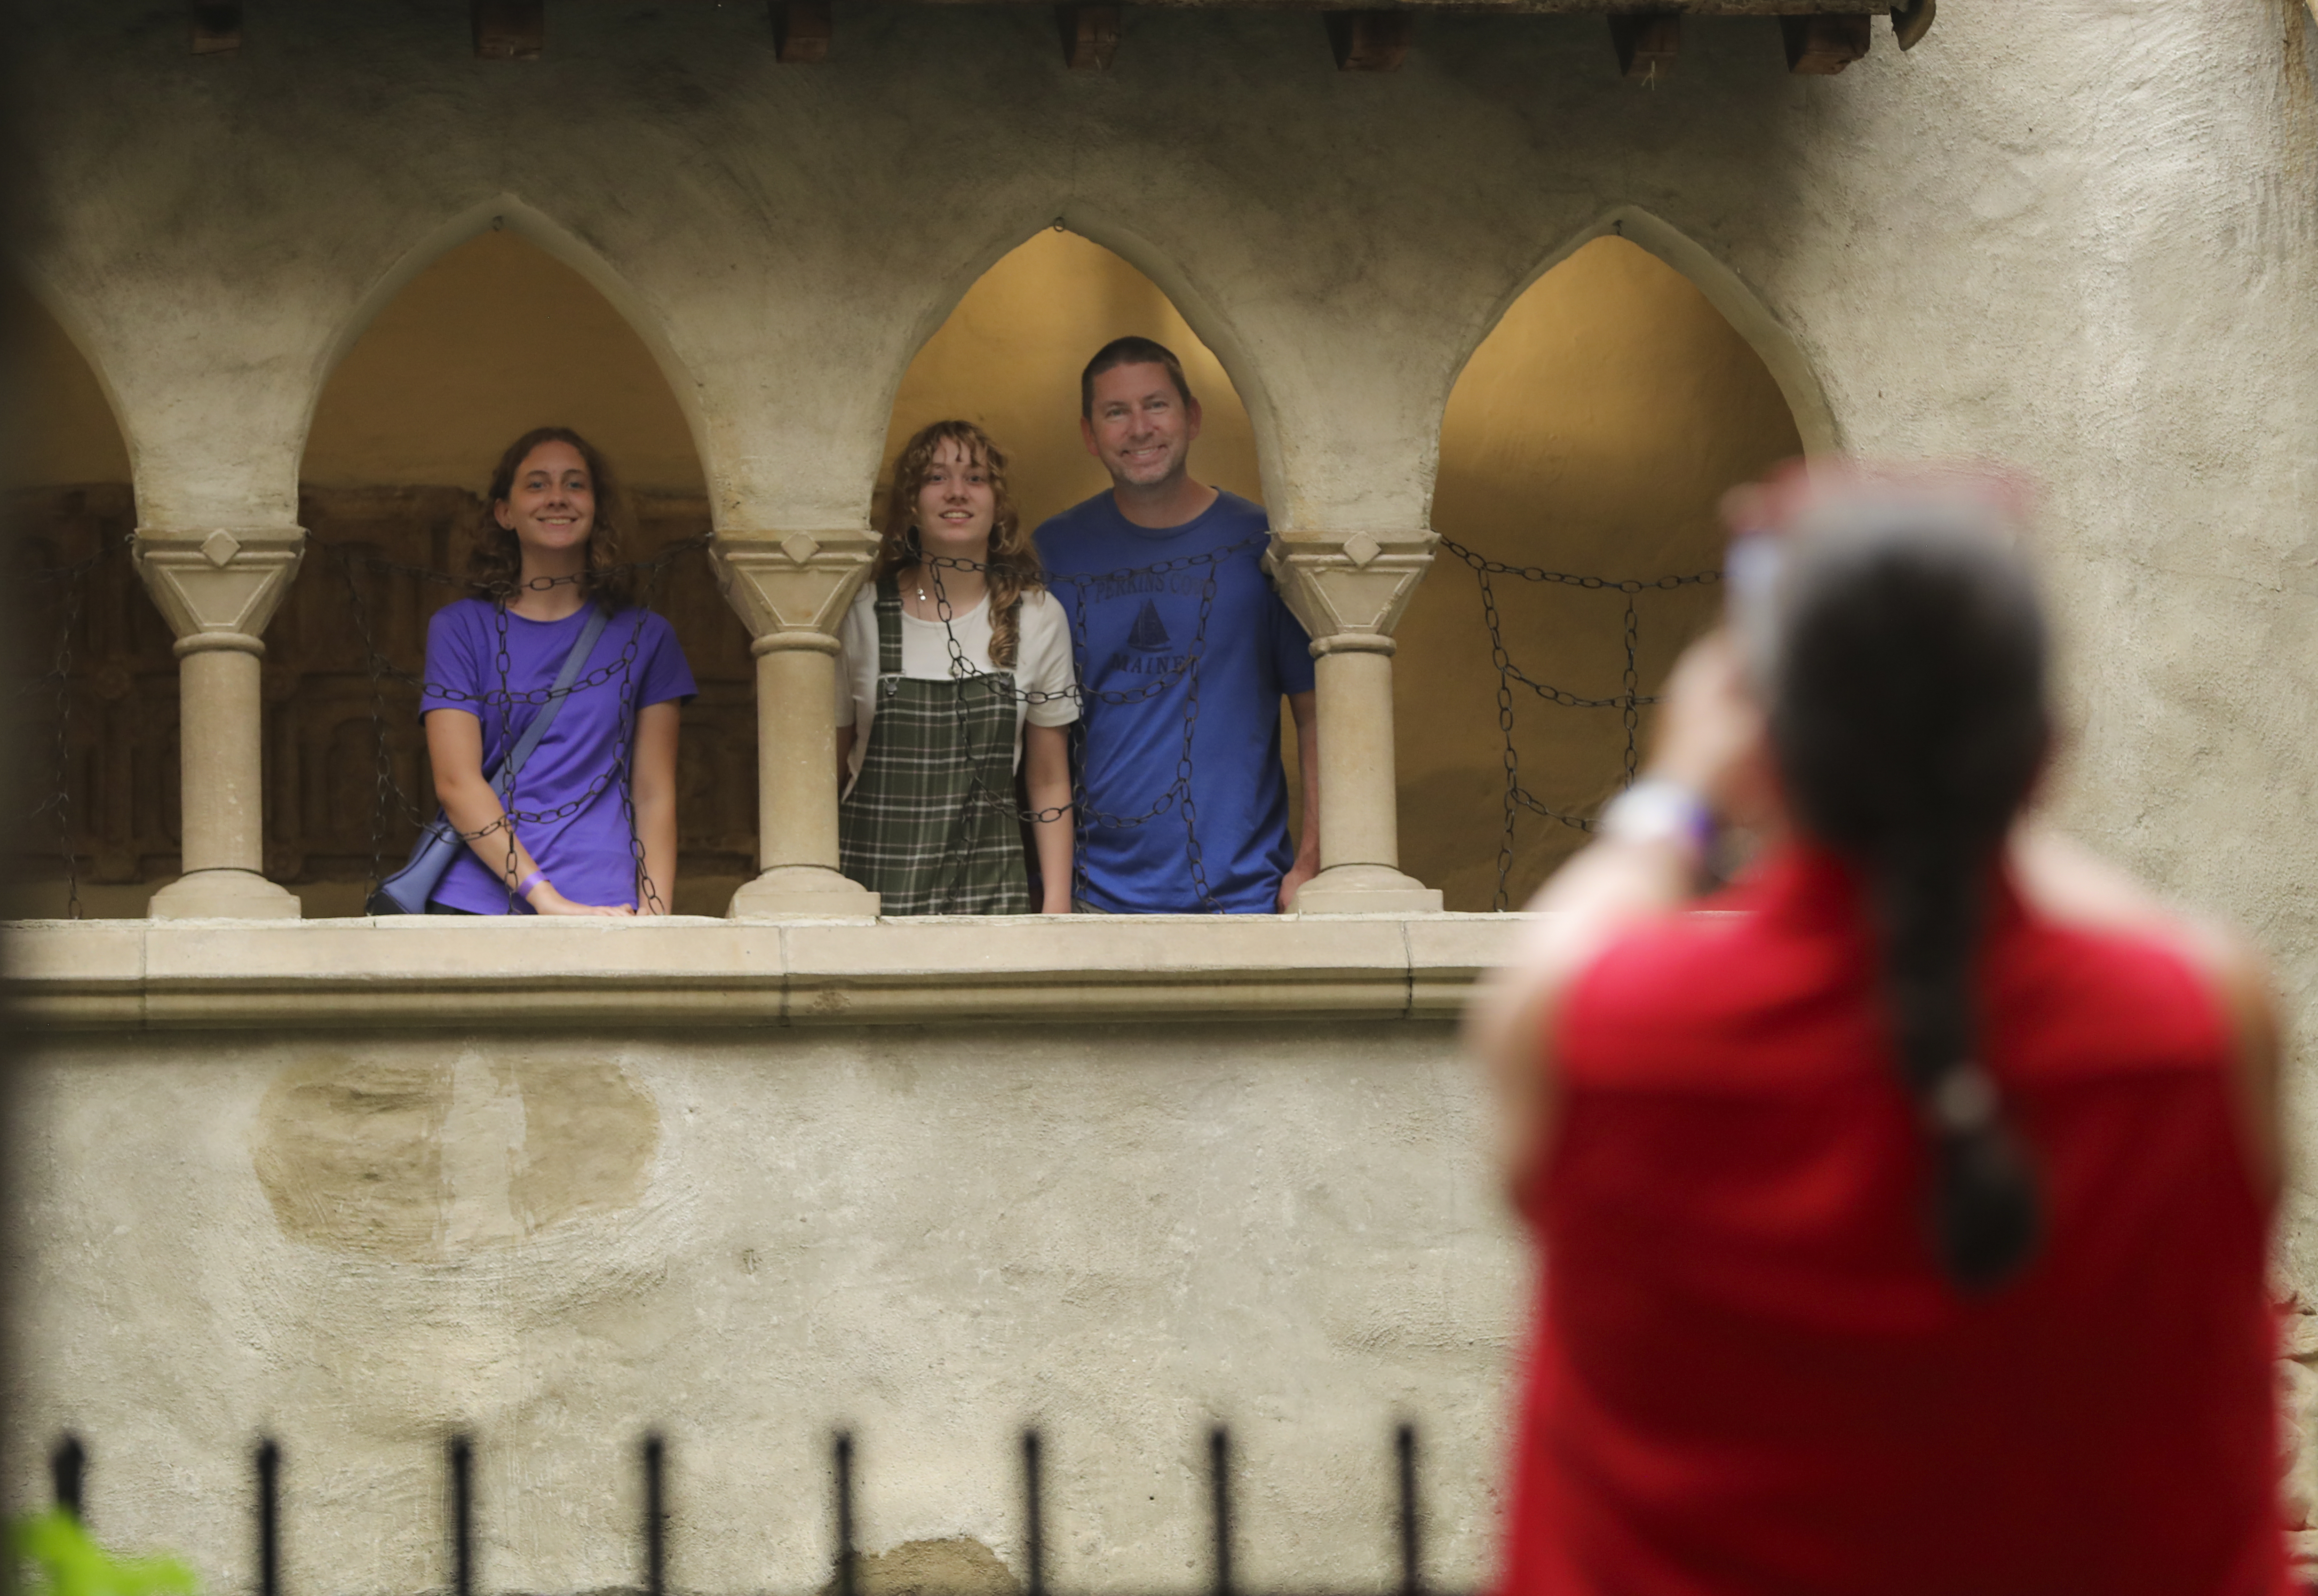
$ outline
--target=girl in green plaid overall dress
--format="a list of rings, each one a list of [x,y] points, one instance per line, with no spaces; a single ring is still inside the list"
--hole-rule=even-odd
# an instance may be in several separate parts
[[[1039,582],[1036,555],[1004,489],[1004,456],[978,427],[948,421],[921,430],[899,458],[871,586],[840,624],[840,869],[880,895],[883,915],[1009,914],[1070,909],[1072,812],[1065,725],[1077,717],[1067,623]],[[1035,903],[1014,776],[1022,758],[1040,874]],[[843,785],[857,745],[858,773]]]
[[[876,711],[858,776],[840,808],[840,867],[846,875],[881,894],[881,914],[1025,914],[1030,910],[1026,861],[1014,811],[1013,751],[1018,719],[1012,671],[966,674],[948,681],[920,680],[903,675],[902,603],[897,585],[890,574],[878,583],[875,605],[879,653]]]

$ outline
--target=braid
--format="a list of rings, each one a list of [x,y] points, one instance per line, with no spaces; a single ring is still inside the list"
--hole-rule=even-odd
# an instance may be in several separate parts
[[[1917,1107],[1933,1167],[1930,1222],[1934,1241],[1948,1275],[1965,1288],[1982,1289],[1999,1284],[2026,1262],[2039,1232],[2039,1197],[2018,1140],[2002,1114],[1992,1080],[1974,1055],[1972,959],[1985,912],[1987,862],[1933,847],[1913,847],[1872,863],[1869,874],[1884,937],[1884,982],[1892,1016],[1899,1072]]]
[[[1864,517],[1856,509],[1832,535],[1800,538],[1779,584],[1771,731],[1782,775],[1805,828],[1862,867],[1877,925],[1898,1078],[1912,1101],[1931,1169],[1927,1225],[1941,1267],[1960,1287],[1981,1291],[2002,1284],[2027,1263],[2040,1237],[2041,1199],[2027,1154],[1979,1056],[1973,982],[1999,850],[2044,751],[2044,632],[2033,592],[2017,560],[1974,519],[1918,507]]]

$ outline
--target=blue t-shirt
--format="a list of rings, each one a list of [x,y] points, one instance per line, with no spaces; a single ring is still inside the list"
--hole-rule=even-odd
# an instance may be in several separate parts
[[[545,814],[575,803],[568,817],[518,821],[519,838],[560,893],[577,903],[634,907],[637,895],[629,820],[624,811],[624,764],[636,712],[652,704],[692,698],[697,689],[669,623],[656,613],[629,607],[609,618],[553,722],[518,774],[508,808],[521,814]],[[473,596],[447,605],[430,619],[421,713],[450,708],[476,715],[482,723],[484,774],[489,776],[543,706],[500,696],[550,689],[585,625],[589,605],[552,623],[506,615],[507,671],[500,679],[499,616],[491,602]],[[435,901],[475,913],[508,913],[508,890],[470,848],[463,848],[431,896]],[[513,912],[534,912],[518,898]]]
[[[1068,617],[1083,694],[1083,767],[1088,813],[1081,816],[1082,895],[1097,909],[1119,912],[1277,912],[1279,883],[1293,858],[1280,745],[1280,696],[1312,690],[1315,676],[1307,633],[1278,596],[1262,568],[1269,522],[1262,507],[1220,490],[1209,508],[1184,525],[1155,531],[1127,521],[1107,491],[1047,520],[1034,536],[1051,590]],[[1195,673],[1199,695],[1190,754],[1196,834],[1212,904],[1199,895],[1190,864],[1190,841],[1180,796],[1156,817],[1123,828],[1104,819],[1144,816],[1170,794],[1184,751],[1185,704]],[[1199,609],[1211,555],[1217,586],[1203,636]],[[1146,694],[1136,702],[1104,702],[1103,694]]]

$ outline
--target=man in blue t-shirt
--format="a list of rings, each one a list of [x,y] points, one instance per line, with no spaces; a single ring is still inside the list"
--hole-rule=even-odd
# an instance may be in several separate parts
[[[1283,912],[1319,865],[1314,670],[1307,633],[1278,596],[1261,566],[1269,534],[1262,507],[1190,478],[1187,453],[1202,419],[1176,356],[1152,340],[1128,336],[1104,346],[1082,374],[1083,438],[1110,474],[1114,488],[1047,520],[1034,535],[1049,584],[1070,620],[1083,702],[1078,907],[1101,912]],[[1280,699],[1287,695],[1296,724],[1304,796],[1301,847],[1291,848],[1280,740]]]

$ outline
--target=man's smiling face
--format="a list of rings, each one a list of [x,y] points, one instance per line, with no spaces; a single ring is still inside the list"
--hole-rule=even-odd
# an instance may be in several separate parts
[[[1166,368],[1154,362],[1118,365],[1093,378],[1091,414],[1082,421],[1083,434],[1090,452],[1101,460],[1119,487],[1154,488],[1183,475],[1190,444],[1199,435],[1200,417],[1198,404],[1184,402]]]

